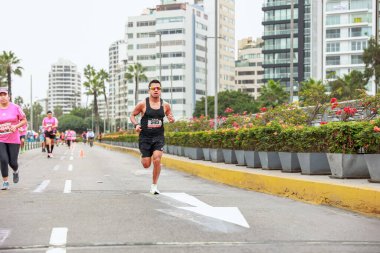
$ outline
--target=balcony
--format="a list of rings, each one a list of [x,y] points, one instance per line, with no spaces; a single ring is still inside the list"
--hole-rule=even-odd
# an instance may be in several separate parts
[[[281,35],[290,35],[291,30],[289,29],[285,30],[281,30],[271,31],[264,31],[264,36],[268,36]],[[297,29],[293,29],[294,33],[297,34],[298,32],[298,30]]]
[[[291,4],[291,0],[283,0],[283,1],[267,2],[263,4],[263,7],[267,7],[280,6],[286,6]],[[298,4],[298,0],[294,0],[294,4]]]

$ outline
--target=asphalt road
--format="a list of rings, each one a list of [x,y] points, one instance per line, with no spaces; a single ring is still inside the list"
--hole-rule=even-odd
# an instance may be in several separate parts
[[[152,175],[152,169],[145,170],[136,157],[95,146],[91,148],[82,144],[77,144],[71,149],[65,146],[55,148],[54,158],[48,160],[39,148],[20,155],[20,182],[16,184],[11,183],[10,191],[0,191],[0,252],[73,252],[77,253],[88,252],[160,252],[219,252],[356,252],[380,252],[380,220],[329,207],[312,205],[287,199],[235,188],[201,179],[179,172],[163,168],[159,183],[160,195],[153,195],[149,193]]]

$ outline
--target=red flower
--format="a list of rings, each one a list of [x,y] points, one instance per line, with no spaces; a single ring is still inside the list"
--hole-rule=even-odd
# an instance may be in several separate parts
[[[260,109],[261,112],[266,112],[267,110],[267,108],[265,107],[263,107],[261,108]]]
[[[342,110],[338,110],[337,112],[336,110],[336,115],[341,115],[342,114]]]
[[[380,128],[378,126],[374,126],[374,129],[372,129],[376,132],[380,132]]]
[[[232,113],[234,110],[232,108],[228,107],[227,107],[224,112],[227,113]]]
[[[337,102],[337,98],[333,97],[335,98],[331,98],[330,103],[332,104]]]
[[[328,123],[329,122],[322,121],[321,120],[320,125],[324,125]]]

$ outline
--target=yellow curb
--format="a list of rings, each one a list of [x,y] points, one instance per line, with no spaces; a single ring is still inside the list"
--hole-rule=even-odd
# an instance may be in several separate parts
[[[282,177],[258,174],[253,171],[249,172],[228,169],[210,165],[206,165],[190,161],[185,161],[163,156],[162,163],[165,167],[178,170],[210,180],[237,187],[289,198],[310,203],[321,205],[327,205],[345,209],[380,218],[380,190],[361,187],[356,187],[329,183]],[[104,144],[97,144],[108,149],[122,151],[137,156],[140,154],[137,150]]]

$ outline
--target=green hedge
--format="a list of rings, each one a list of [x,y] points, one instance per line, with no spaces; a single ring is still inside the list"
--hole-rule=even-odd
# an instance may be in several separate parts
[[[372,122],[333,122],[317,127],[306,127],[300,126],[284,127],[279,124],[273,123],[269,125],[237,130],[233,129],[223,129],[216,131],[184,132],[170,132],[165,134],[166,138],[165,141],[167,145],[176,145],[188,147],[221,148],[240,150],[272,151],[295,152],[312,152],[343,153],[352,154],[361,151],[368,153],[380,153],[380,132],[373,131],[375,126],[380,126],[380,119]],[[138,135],[127,135],[109,137],[109,139],[105,136],[104,140],[138,142]]]

